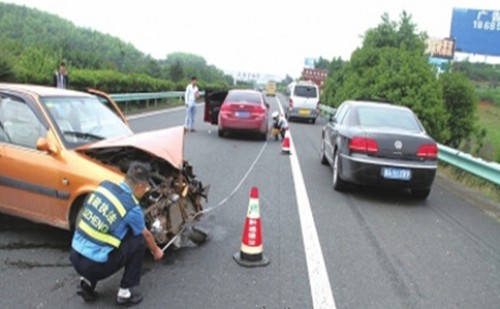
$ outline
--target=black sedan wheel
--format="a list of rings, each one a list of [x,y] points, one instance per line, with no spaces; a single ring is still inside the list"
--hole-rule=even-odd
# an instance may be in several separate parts
[[[332,182],[333,188],[337,191],[341,191],[345,188],[346,184],[340,177],[339,174],[340,174],[339,167],[339,155],[338,151],[336,151],[334,156],[333,173],[333,178]]]

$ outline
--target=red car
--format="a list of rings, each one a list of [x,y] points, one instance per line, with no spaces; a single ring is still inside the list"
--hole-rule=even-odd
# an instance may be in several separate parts
[[[269,127],[269,117],[268,119],[269,104],[265,102],[264,98],[260,92],[252,90],[233,89],[235,90],[225,91],[207,92],[205,96],[205,115],[204,120],[213,124],[218,124],[218,133],[221,138],[230,132],[253,132],[258,133],[262,140],[266,140]]]

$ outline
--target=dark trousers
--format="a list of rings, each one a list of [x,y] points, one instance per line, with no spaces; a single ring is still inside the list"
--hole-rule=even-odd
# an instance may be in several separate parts
[[[103,263],[99,263],[89,259],[72,249],[71,251],[70,260],[78,273],[90,281],[94,289],[98,281],[109,277],[124,267],[124,273],[120,285],[121,288],[129,288],[139,285],[146,246],[144,238],[141,234],[134,236],[129,233],[122,241],[120,247],[114,250],[109,254],[108,261]]]

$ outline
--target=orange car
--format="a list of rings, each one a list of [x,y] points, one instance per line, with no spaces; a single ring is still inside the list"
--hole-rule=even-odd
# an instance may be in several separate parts
[[[0,83],[0,212],[66,229],[74,228],[84,198],[103,180],[121,181],[131,161],[146,161],[152,166],[154,176],[150,181],[153,188],[141,202],[146,214],[147,225],[153,230],[158,243],[165,243],[179,232],[183,224],[201,210],[200,198],[206,195],[205,189],[200,182],[196,181],[188,163],[183,160],[183,128],[179,127],[136,134],[132,132],[116,103],[105,93],[93,90],[86,93],[49,87]]]

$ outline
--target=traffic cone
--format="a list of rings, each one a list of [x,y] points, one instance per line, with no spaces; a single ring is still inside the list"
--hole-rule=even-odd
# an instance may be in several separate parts
[[[282,147],[282,153],[285,154],[290,154],[290,139],[289,130],[286,130],[284,140],[283,138]]]
[[[258,195],[259,195],[257,186],[251,188],[248,210],[244,227],[240,251],[233,255],[233,257],[240,266],[251,267],[265,266],[270,263],[269,259],[263,254],[263,247],[261,225],[259,205]]]

